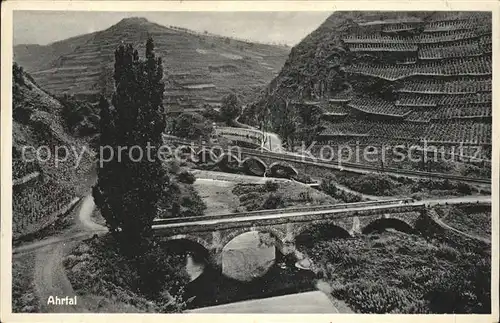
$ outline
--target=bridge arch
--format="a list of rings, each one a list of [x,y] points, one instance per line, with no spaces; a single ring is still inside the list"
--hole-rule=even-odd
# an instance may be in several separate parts
[[[237,155],[230,153],[223,153],[219,158],[217,162],[217,163],[222,169],[227,170],[236,170],[238,169],[241,162]]]
[[[257,157],[249,157],[245,159],[244,159],[241,164],[245,173],[256,176],[263,176],[266,174],[267,170],[267,166],[265,162],[261,159]]]
[[[197,162],[200,163],[204,164],[213,163],[217,162],[218,158],[218,157],[212,150],[205,148],[203,148],[196,154],[197,158]]]
[[[181,234],[179,235],[172,236],[164,238],[160,241],[160,245],[173,252],[178,254],[188,256],[186,255],[191,254],[198,262],[211,263],[213,259],[213,252],[211,247],[209,243],[203,239],[199,237],[192,235]]]
[[[412,224],[402,219],[396,218],[380,218],[371,222],[360,231],[364,234],[368,234],[374,232],[381,232],[389,228],[394,229],[401,232],[410,233],[415,233],[415,229]]]
[[[269,233],[274,239],[276,244],[275,245],[281,253],[284,249],[285,234],[273,228],[239,228],[241,229],[233,230],[225,235],[221,240],[222,249],[231,241],[235,238],[243,234],[253,232],[265,233]]]
[[[351,234],[349,233],[349,229],[344,227],[341,223],[331,222],[323,222],[321,223],[315,223],[307,225],[301,228],[295,233],[294,240],[295,245],[298,247],[302,246],[307,247],[312,247],[315,241],[322,240],[340,239],[351,238]]]
[[[269,172],[271,176],[278,177],[290,178],[294,176],[297,176],[299,173],[296,168],[289,164],[290,163],[282,162],[273,162],[269,167]]]
[[[280,261],[285,254],[282,238],[283,235],[276,230],[268,228],[256,228],[248,229],[244,230],[238,230],[226,236],[223,240],[223,246],[221,252],[220,261],[223,275],[241,281],[250,281],[256,278],[265,275],[276,263]]]
[[[166,244],[174,242],[183,242],[194,243],[202,247],[206,250],[209,251],[211,248],[211,244],[202,238],[195,235],[185,234],[180,234],[178,235],[170,236],[165,238],[161,240],[160,244]]]

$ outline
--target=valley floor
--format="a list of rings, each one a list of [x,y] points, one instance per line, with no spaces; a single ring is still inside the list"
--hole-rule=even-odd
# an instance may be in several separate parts
[[[367,313],[401,312],[406,313],[483,313],[488,311],[490,263],[489,250],[482,242],[462,236],[448,236],[445,229],[438,235],[425,236],[403,233],[389,229],[349,239],[319,240],[312,246],[299,247],[313,262],[316,275],[316,288],[327,294],[335,305],[330,310],[348,313],[350,307],[356,312]],[[170,301],[152,301],[127,289],[125,277],[130,274],[120,263],[107,235],[97,239],[80,241],[97,233],[104,233],[107,229],[98,223],[103,221],[95,210],[92,198],[88,195],[67,219],[69,223],[53,236],[14,248],[13,271],[13,311],[22,312],[169,312],[178,310],[176,300],[170,296]],[[241,207],[241,195],[234,194],[238,187],[266,187],[267,178],[252,178],[256,182],[250,186],[239,184],[242,175],[202,173],[198,172],[195,187],[209,207],[206,211],[210,214],[233,212],[235,208]],[[488,220],[491,216],[484,207],[477,210],[473,207],[438,211],[443,222],[464,233],[488,235]],[[47,305],[48,295],[78,295],[80,304],[76,307],[55,307]],[[285,180],[278,180],[277,191],[291,185],[306,190],[312,189],[305,185]],[[276,306],[268,311],[272,312],[284,307],[282,298],[278,298]],[[457,197],[459,201],[470,202],[478,197]],[[468,214],[473,214],[477,221],[468,221]],[[289,200],[293,194],[283,191]],[[263,304],[264,300],[258,300],[255,304]],[[255,308],[249,302],[247,309]]]

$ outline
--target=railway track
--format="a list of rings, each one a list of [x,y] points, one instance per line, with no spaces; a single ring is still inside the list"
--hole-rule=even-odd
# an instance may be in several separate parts
[[[367,172],[377,172],[392,173],[401,176],[424,178],[445,179],[464,182],[474,184],[491,185],[491,179],[468,177],[450,174],[411,170],[402,169],[390,167],[384,167],[383,171],[378,167],[358,163],[344,162],[335,162],[323,160],[318,158],[314,158],[302,155],[300,156],[292,154],[253,150],[246,148],[240,148],[241,153],[251,156],[260,157],[258,158],[266,157],[282,161],[294,162],[299,163],[338,170],[346,170],[354,172],[358,171]],[[170,136],[166,136],[163,138],[175,144],[186,145],[195,148],[208,148],[213,147],[210,145],[201,145],[181,139],[175,139]]]

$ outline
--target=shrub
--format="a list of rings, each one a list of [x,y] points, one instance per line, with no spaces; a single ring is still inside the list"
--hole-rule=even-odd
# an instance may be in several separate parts
[[[172,123],[172,134],[179,137],[191,139],[197,139],[201,138],[205,139],[209,138],[213,130],[213,126],[206,118],[201,115],[197,113],[190,113],[186,112],[179,115]]]
[[[264,202],[262,206],[263,209],[276,209],[285,207],[283,197],[281,194],[271,193]]]
[[[196,180],[195,176],[190,172],[185,170],[183,171],[181,171],[177,176],[178,181],[187,184],[193,184]]]
[[[387,285],[382,282],[373,282],[362,280],[360,282],[353,284],[347,285],[344,291],[345,296],[349,298],[351,304],[361,312],[364,313],[408,313],[408,307],[410,307],[412,303],[412,299],[410,295],[399,289]]]
[[[472,193],[472,189],[471,186],[465,183],[461,182],[460,181],[457,185],[457,190],[458,192],[466,195],[470,195]]]
[[[360,195],[349,193],[350,192],[341,191],[340,195],[339,193],[339,198],[346,203],[354,203],[362,201],[362,197]]]
[[[337,188],[335,184],[336,183],[336,179],[334,175],[328,175],[326,178],[321,181],[320,185],[320,189],[327,194],[332,196],[335,197],[337,192]]]
[[[429,289],[425,295],[425,299],[429,302],[429,306],[432,312],[437,313],[488,313],[491,311],[490,300],[490,272],[491,268],[485,259],[480,259],[474,265],[460,266],[457,271],[433,276],[434,278],[428,283]]]
[[[220,114],[223,119],[228,122],[232,121],[241,114],[242,109],[241,104],[238,98],[235,94],[230,94],[223,98],[222,105],[220,110]]]
[[[293,179],[299,182],[309,184],[309,183],[313,183],[314,181],[310,176],[306,174],[300,173],[300,174],[293,176]]]
[[[313,200],[309,191],[305,191],[307,192],[301,192],[299,195],[299,199],[302,201],[308,202],[312,202]]]
[[[272,192],[276,191],[279,187],[279,185],[278,183],[271,180],[267,180],[264,185],[267,192]]]

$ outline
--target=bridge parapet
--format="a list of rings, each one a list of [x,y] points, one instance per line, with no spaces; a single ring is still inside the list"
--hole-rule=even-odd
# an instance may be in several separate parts
[[[425,206],[421,205],[409,205],[391,204],[387,205],[356,207],[347,209],[325,210],[267,215],[257,215],[231,218],[227,216],[217,219],[180,222],[176,221],[169,223],[155,224],[153,228],[155,235],[162,236],[168,239],[188,239],[201,245],[206,249],[214,254],[219,254],[225,245],[234,238],[245,232],[254,231],[270,233],[275,239],[277,246],[285,252],[291,250],[296,237],[304,231],[317,225],[335,226],[344,230],[348,235],[361,232],[372,222],[392,216],[395,219],[400,219],[409,225],[415,221]],[[411,215],[401,215],[405,213],[411,213]]]
[[[214,215],[206,215],[194,217],[173,218],[155,219],[153,225],[194,222],[205,220],[216,220],[230,218],[243,218],[251,216],[259,216],[282,214],[288,213],[311,212],[329,210],[334,210],[349,209],[359,207],[390,205],[392,206],[403,205],[413,199],[409,198],[399,198],[397,199],[385,200],[369,201],[349,203],[342,203],[325,205],[309,206],[293,207],[269,210],[248,211],[246,212],[230,213]]]

